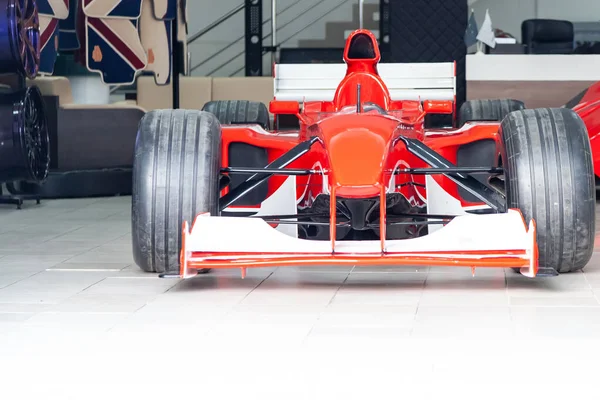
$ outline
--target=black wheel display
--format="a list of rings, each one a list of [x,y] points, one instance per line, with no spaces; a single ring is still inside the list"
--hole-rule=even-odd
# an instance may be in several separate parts
[[[525,109],[525,104],[521,101],[510,99],[481,99],[479,100],[471,100],[464,102],[459,111],[458,120],[458,126],[461,127],[467,122],[474,121],[502,121],[510,112]]]
[[[37,4],[35,0],[0,0],[0,45],[0,73],[18,73],[30,79],[34,78],[38,73],[40,61],[40,28]]]
[[[0,94],[0,144],[0,182],[23,181],[41,183],[47,178],[50,162],[50,151],[48,127],[41,94],[37,87],[29,87],[29,88],[14,92]]]
[[[134,260],[141,269],[148,272],[172,273],[179,271],[180,250],[182,242],[182,225],[185,220],[191,225],[195,216],[203,212],[209,212],[213,215],[219,215],[219,179],[221,163],[221,134],[220,125],[216,117],[208,112],[180,110],[157,110],[147,113],[141,122],[136,142],[133,175],[132,210],[132,239]]]
[[[502,162],[508,207],[520,209],[527,224],[533,218],[536,222],[540,268],[550,268],[558,273],[572,272],[583,269],[591,258],[594,248],[596,194],[590,144],[584,123],[576,113],[567,108],[555,109],[537,109],[516,111],[509,114],[502,122],[500,132],[503,142]]]

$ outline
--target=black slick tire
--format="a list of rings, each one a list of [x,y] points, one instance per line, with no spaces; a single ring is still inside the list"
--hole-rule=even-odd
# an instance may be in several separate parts
[[[532,217],[536,223],[540,268],[551,268],[558,273],[574,272],[583,269],[590,259],[594,250],[596,190],[589,138],[583,121],[574,111],[565,108],[555,109],[544,108],[518,111],[508,114],[501,124],[500,134],[504,145],[501,156],[504,170],[506,194],[508,207],[520,209],[528,225]]]
[[[510,99],[482,99],[480,100],[471,100],[464,102],[459,111],[458,122],[459,127],[463,126],[465,123],[473,121],[501,121],[511,112],[525,109],[525,104],[521,101]]]
[[[207,102],[201,110],[214,114],[222,125],[238,124],[257,124],[266,130],[270,130],[270,119],[268,110],[265,104],[258,102],[243,100],[220,100]]]
[[[218,215],[219,181],[221,154],[221,126],[213,114],[199,111],[177,110],[156,110],[147,113],[141,121],[136,142],[133,172],[132,209],[132,237],[134,261],[143,270],[148,272],[175,273],[179,272],[182,225],[185,220],[191,225],[196,215],[203,212],[209,212],[213,215]]]

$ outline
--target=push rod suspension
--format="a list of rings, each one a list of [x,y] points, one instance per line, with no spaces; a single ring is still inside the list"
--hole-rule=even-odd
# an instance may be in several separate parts
[[[398,140],[402,141],[408,151],[432,167],[446,171],[441,173],[489,206],[496,212],[503,212],[506,207],[506,202],[503,196],[493,189],[485,185],[467,173],[459,172],[450,172],[448,171],[458,167],[425,144],[415,139],[400,136]]]
[[[262,172],[254,174],[238,186],[231,190],[219,200],[219,209],[222,211],[244,196],[249,193],[272,176],[273,176],[273,172],[265,172],[261,170]],[[318,141],[318,137],[313,137],[300,143],[276,159],[266,166],[266,169],[270,169],[281,170],[308,152],[314,143]]]
[[[226,167],[221,169],[221,173],[236,174],[253,174],[270,173],[273,175],[286,175],[293,176],[312,175],[322,173],[322,170],[304,169],[291,169],[286,168],[282,169],[270,168],[263,168],[241,167]]]
[[[499,174],[503,173],[503,168],[487,167],[451,167],[449,168],[418,168],[396,169],[394,172],[395,175],[406,174],[424,175],[443,174],[449,174],[453,173],[460,174]]]

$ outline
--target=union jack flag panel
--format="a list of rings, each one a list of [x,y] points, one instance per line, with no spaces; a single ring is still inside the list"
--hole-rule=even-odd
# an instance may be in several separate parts
[[[178,0],[152,0],[153,4],[154,12],[154,18],[161,20],[173,20],[177,18],[177,12]]]
[[[58,40],[58,24],[59,20],[45,15],[40,15],[39,17],[41,34],[41,49],[39,75],[51,75],[53,74],[57,56]]]
[[[39,14],[53,17],[59,19],[66,19],[69,14],[69,0],[38,0],[37,2],[38,10]]]
[[[143,5],[141,16],[139,23],[139,31],[142,45],[146,52],[147,56],[147,65],[145,71],[154,73],[156,84],[163,85],[169,84],[171,73],[171,49],[172,21],[156,19],[152,11],[152,7],[150,1],[145,1]]]
[[[117,18],[109,18],[103,19],[86,17],[86,58],[88,70],[100,73],[105,84],[120,85],[132,84],[135,80],[136,74],[147,67],[147,58],[138,33],[136,21]]]
[[[59,51],[72,51],[80,48],[80,43],[76,29],[77,17],[79,6],[79,0],[69,0],[69,14],[67,18],[59,21]]]
[[[141,11],[142,0],[83,0],[85,15],[89,17],[101,18],[105,17],[114,18],[137,19],[140,17]]]

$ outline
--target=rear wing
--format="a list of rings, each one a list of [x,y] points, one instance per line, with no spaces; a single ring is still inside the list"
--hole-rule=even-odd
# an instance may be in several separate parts
[[[456,72],[455,63],[449,62],[447,63],[380,63],[377,67],[379,74],[388,88],[392,100],[396,101],[409,100],[448,100],[455,101],[456,93]],[[332,101],[339,84],[346,74],[346,63],[337,64],[275,64],[274,95],[275,100],[301,101]]]

